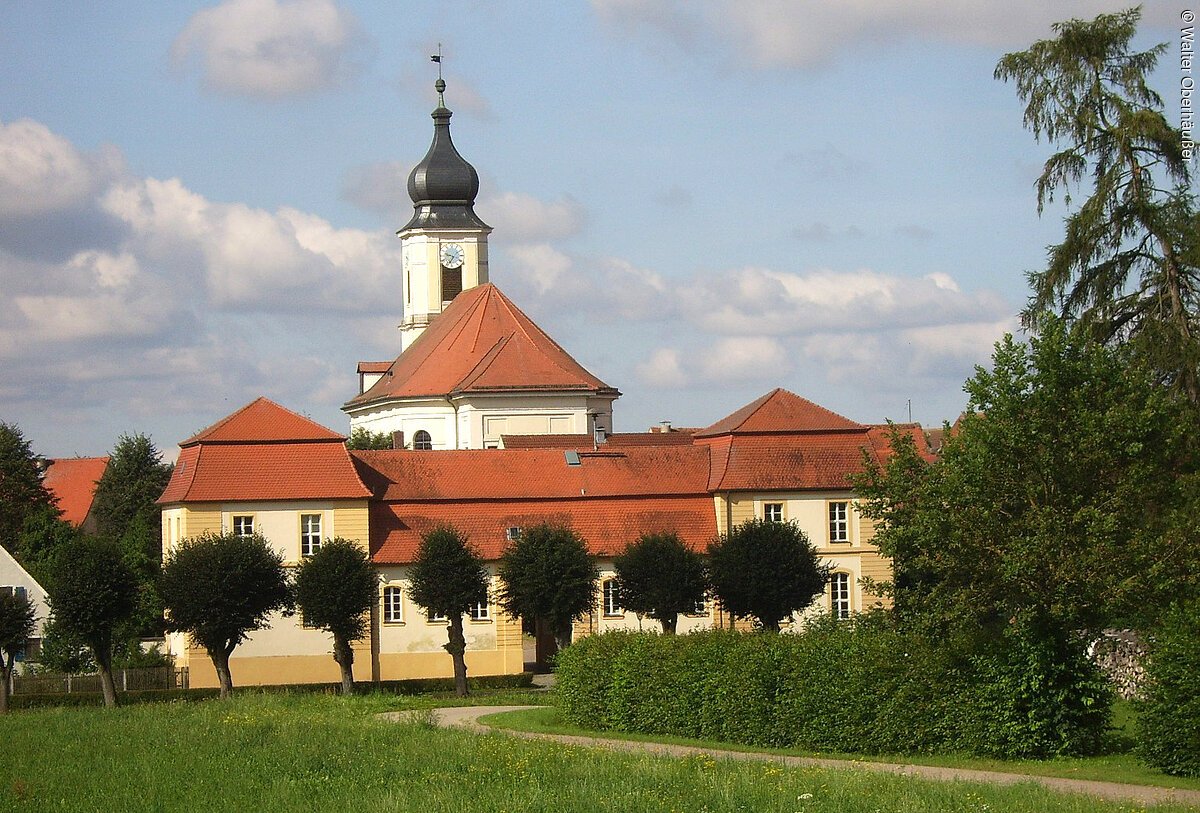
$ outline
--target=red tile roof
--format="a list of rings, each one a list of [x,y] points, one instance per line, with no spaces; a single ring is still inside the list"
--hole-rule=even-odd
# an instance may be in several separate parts
[[[829,490],[847,490],[851,488],[849,476],[863,470],[863,449],[874,458],[875,452],[866,429],[860,433],[840,432],[785,435],[768,435],[734,436],[725,443],[716,445],[713,449],[710,486],[713,491]]]
[[[461,292],[370,389],[344,404],[347,409],[400,398],[439,397],[470,392],[553,391],[574,391],[620,395],[617,391],[587,371],[510,301],[494,285],[486,284]]]
[[[92,457],[88,458],[72,458],[52,459],[44,475],[43,483],[55,499],[62,514],[61,518],[77,527],[83,524],[91,510],[97,485],[108,465],[109,457]]]
[[[552,435],[502,435],[502,444],[505,449],[572,449],[589,450],[593,448],[593,436],[586,434],[554,434]],[[693,444],[691,434],[677,432],[665,433],[645,432],[647,433],[615,433],[607,436],[604,443],[600,444],[600,450],[623,449],[636,446],[685,446]]]
[[[704,550],[716,534],[715,514],[712,498],[704,494],[669,497],[629,498],[595,497],[541,500],[497,500],[465,504],[456,502],[392,502],[372,504],[370,518],[372,559],[378,564],[404,564],[412,561],[419,546],[421,534],[438,524],[449,523],[467,534],[478,554],[487,560],[498,560],[507,542],[505,529],[545,523],[569,525],[582,536],[594,556],[613,556],[644,532],[675,531],[694,550]]]
[[[775,389],[710,426],[696,433],[697,439],[727,434],[773,433],[790,432],[865,431],[865,427],[784,389]]]
[[[891,442],[891,433],[893,428],[902,436],[906,435],[912,438],[918,453],[925,461],[930,462],[936,461],[938,454],[925,430],[918,423],[907,423],[903,424],[893,424],[871,425],[869,434],[873,449],[881,462],[885,461],[892,455]],[[938,430],[930,430],[930,434],[937,431],[939,446],[942,430]]]
[[[371,494],[359,478],[344,443],[344,437],[265,398],[260,398],[181,444],[181,452],[170,480],[158,503],[165,504],[188,502],[308,499],[365,499]]]
[[[705,447],[685,446],[631,447],[617,451],[579,451],[580,466],[568,465],[567,455],[576,453],[550,449],[490,450],[392,450],[351,452],[362,478],[378,499],[411,501],[425,500],[554,499],[607,496],[653,496],[707,494],[708,452]]]
[[[365,499],[371,495],[358,477],[343,443],[302,442],[291,444],[287,443],[203,444],[183,449],[171,480],[159,500],[159,504],[212,501],[242,501],[306,499]]]
[[[345,441],[345,437],[264,397],[261,397],[179,444],[183,448],[198,443],[221,443],[326,440]]]

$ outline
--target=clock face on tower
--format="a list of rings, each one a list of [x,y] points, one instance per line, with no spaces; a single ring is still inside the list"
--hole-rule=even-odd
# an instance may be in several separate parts
[[[439,254],[440,262],[444,267],[454,269],[462,266],[465,258],[464,248],[460,245],[455,243],[447,243],[442,245]]]

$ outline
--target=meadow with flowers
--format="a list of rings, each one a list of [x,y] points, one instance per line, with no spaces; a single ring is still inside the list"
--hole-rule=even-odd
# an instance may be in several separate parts
[[[226,702],[209,701],[135,705],[115,709],[63,708],[25,710],[0,718],[0,809],[22,811],[323,810],[509,813],[591,811],[661,811],[665,813],[715,813],[727,811],[875,813],[1036,811],[1094,813],[1140,810],[1135,805],[1098,802],[1087,797],[1057,795],[1032,785],[1001,787],[963,783],[940,783],[866,773],[727,761],[707,756],[678,758],[628,754],[432,727],[419,712],[400,724],[379,718],[379,711],[428,708],[435,700],[382,695],[344,697],[307,694],[261,694],[246,692]],[[497,695],[487,702],[529,702],[529,697]]]

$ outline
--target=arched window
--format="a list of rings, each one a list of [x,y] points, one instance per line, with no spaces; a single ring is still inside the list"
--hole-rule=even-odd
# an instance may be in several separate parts
[[[418,430],[413,437],[413,444],[412,448],[415,450],[432,450],[433,447],[430,433],[424,430]]]
[[[831,612],[836,619],[846,619],[850,617],[851,609],[850,574],[843,572],[834,572],[830,578],[830,588]]]

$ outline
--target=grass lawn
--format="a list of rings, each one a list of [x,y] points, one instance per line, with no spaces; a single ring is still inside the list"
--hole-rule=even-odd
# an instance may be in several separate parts
[[[773,749],[677,737],[657,736],[616,732],[598,732],[573,726],[563,720],[557,708],[549,708],[505,713],[487,716],[481,721],[497,727],[523,731],[588,736],[598,736],[637,741],[651,741],[731,750],[864,761],[871,761],[962,768],[1187,789],[1200,790],[1200,779],[1169,776],[1146,766],[1129,753],[1118,753],[1086,758],[1065,758],[1043,761],[986,759],[952,755],[866,756],[860,754],[820,753],[795,749]],[[1116,724],[1121,726],[1130,724],[1128,709],[1117,707]],[[1118,742],[1125,740],[1118,735]]]
[[[783,768],[768,764],[736,764],[705,758],[674,759],[613,753],[457,731],[435,730],[418,722],[393,724],[376,718],[377,711],[434,706],[436,699],[373,695],[347,698],[307,694],[261,694],[244,692],[228,702],[214,700],[126,706],[117,709],[69,708],[20,711],[0,718],[0,810],[37,811],[396,811],[490,813],[525,811],[675,811],[691,813],[726,811],[818,812],[1001,811],[1089,812],[1130,811],[1135,807],[1053,794],[1034,786],[998,787],[960,783],[937,783],[857,772]],[[478,703],[528,702],[528,693],[477,694]]]

